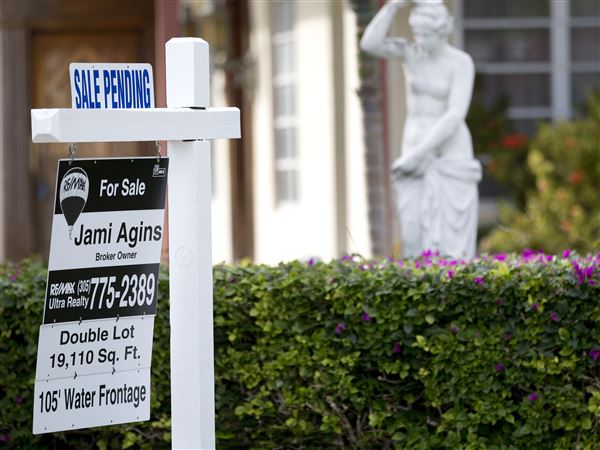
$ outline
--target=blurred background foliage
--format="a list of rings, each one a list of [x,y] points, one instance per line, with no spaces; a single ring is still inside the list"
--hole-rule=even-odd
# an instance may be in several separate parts
[[[489,109],[482,103],[475,100],[471,105],[467,118],[467,124],[472,134],[474,153],[484,166],[485,174],[488,179],[486,184],[480,186],[480,190],[492,191],[492,195],[505,197],[511,201],[517,208],[521,209],[525,206],[527,192],[534,187],[533,176],[526,163],[530,140],[526,134],[515,131],[513,123],[508,119],[507,112],[509,105],[509,99],[503,95]]]
[[[481,242],[482,251],[520,251],[524,248],[537,248],[553,254],[569,248],[584,252],[597,252],[600,245],[600,88],[588,101],[586,113],[582,118],[571,121],[540,125],[537,134],[528,145],[525,137],[518,139],[516,135],[506,135],[500,140],[505,144],[499,155],[491,160],[497,164],[497,170],[487,170],[509,186],[515,192],[516,200],[512,203],[501,206],[499,226]],[[497,148],[490,144],[492,152]]]

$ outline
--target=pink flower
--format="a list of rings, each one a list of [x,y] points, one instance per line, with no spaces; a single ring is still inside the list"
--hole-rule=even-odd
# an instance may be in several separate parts
[[[474,283],[478,285],[482,285],[484,284],[484,280],[483,277],[477,277],[473,280],[474,282]]]
[[[539,397],[537,393],[535,392],[533,392],[527,396],[528,400],[532,401],[532,402],[536,401]]]
[[[309,266],[313,266],[315,264],[315,260],[314,258],[310,258],[307,262],[308,267]]]
[[[402,348],[400,344],[396,342],[393,347],[393,353],[398,354],[400,354],[402,352]]]
[[[447,273],[447,275],[449,279],[453,278],[454,274],[455,273],[451,270],[448,270]]]
[[[500,373],[505,371],[505,367],[504,364],[500,363],[498,363],[495,367],[496,372]]]
[[[594,348],[589,351],[589,356],[592,360],[597,361],[600,357],[600,349]]]
[[[494,258],[495,261],[503,262],[506,261],[507,257],[507,254],[505,253],[501,253],[494,256]]]
[[[342,334],[343,332],[347,327],[347,325],[343,322],[339,322],[341,323],[338,323],[335,329],[335,334],[338,335]]]
[[[363,321],[367,321],[367,322],[371,320],[373,318],[365,311],[363,311],[361,318]]]
[[[562,258],[565,259],[569,258],[570,254],[571,254],[571,250],[567,250],[569,249],[565,250],[564,250],[562,254]]]
[[[558,314],[554,311],[552,311],[550,315],[550,317],[551,321],[556,322],[560,321],[559,320]]]
[[[537,312],[538,310],[538,305],[539,304],[535,303],[531,305],[531,311],[533,312]]]
[[[531,262],[538,254],[542,253],[541,251],[537,251],[532,249],[526,249],[522,252],[521,256],[525,263],[526,262]]]
[[[23,402],[23,398],[19,395],[18,394],[15,398],[15,403],[18,404],[22,404]]]
[[[452,324],[450,328],[450,332],[454,335],[456,335],[458,333],[459,329],[456,325]]]

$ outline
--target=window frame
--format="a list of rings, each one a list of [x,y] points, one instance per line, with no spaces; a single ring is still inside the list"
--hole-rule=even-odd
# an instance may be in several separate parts
[[[300,176],[297,137],[298,122],[297,117],[297,77],[295,24],[296,20],[296,2],[292,1],[274,2],[271,6],[271,38],[273,117],[273,157],[274,165],[273,180],[274,202],[277,207],[296,204],[300,201],[299,184],[299,174]],[[275,7],[294,8],[289,24],[290,28],[278,31],[275,23],[276,17]],[[277,58],[278,50],[283,47],[292,49],[284,58],[291,58],[291,67],[283,67],[283,72],[277,72],[278,63]],[[280,99],[278,91],[282,88],[291,88],[293,99],[284,109],[285,113],[280,113],[277,106],[281,100],[284,104],[287,100],[284,94]],[[290,147],[283,151],[278,148],[277,133],[282,132],[291,134],[286,140]],[[279,181],[284,176],[286,188],[282,191]]]
[[[454,36],[455,45],[460,48],[465,48],[465,33],[471,30],[483,31],[547,29],[550,37],[550,62],[491,62],[479,63],[475,61],[476,73],[485,75],[506,74],[544,74],[550,76],[550,107],[535,106],[527,107],[509,107],[507,113],[509,120],[531,120],[550,119],[554,121],[573,118],[572,96],[573,74],[600,74],[600,61],[571,61],[571,32],[575,29],[600,27],[600,17],[595,16],[591,17],[571,16],[570,3],[549,0],[549,17],[533,17],[469,18],[464,16],[464,5],[462,0],[453,2],[456,21]]]

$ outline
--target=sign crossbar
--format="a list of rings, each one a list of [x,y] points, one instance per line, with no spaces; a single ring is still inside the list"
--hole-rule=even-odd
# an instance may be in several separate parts
[[[240,138],[240,113],[238,108],[208,108],[202,109],[180,108],[154,108],[150,109],[123,110],[113,109],[32,109],[32,139],[34,143],[107,142],[152,141],[236,138]]]

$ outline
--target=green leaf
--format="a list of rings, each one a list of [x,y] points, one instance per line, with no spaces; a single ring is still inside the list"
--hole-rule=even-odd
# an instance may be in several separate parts
[[[592,421],[590,417],[589,416],[585,416],[581,421],[581,428],[584,430],[590,430],[592,427]]]
[[[568,340],[570,338],[570,334],[568,330],[565,328],[560,328],[558,332],[560,339],[564,341]]]

